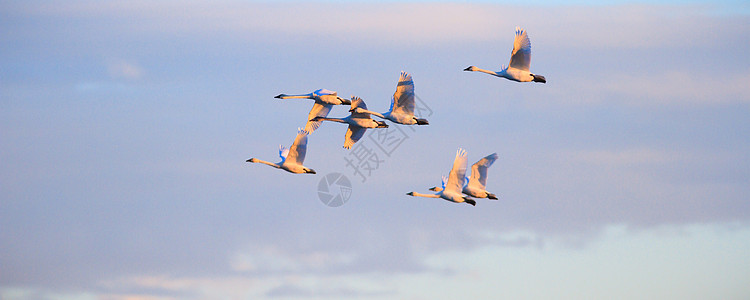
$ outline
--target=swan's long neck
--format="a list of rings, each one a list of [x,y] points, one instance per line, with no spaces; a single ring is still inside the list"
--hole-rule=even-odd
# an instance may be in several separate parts
[[[496,76],[502,76],[499,74],[503,71],[497,72],[496,72],[479,68],[475,67],[475,71],[481,72]]]
[[[292,95],[282,94],[278,96],[277,97],[277,98],[284,99],[311,99],[313,98],[313,94],[311,93],[309,94]]]
[[[421,197],[434,198],[440,198],[440,196],[436,194],[424,194],[416,192],[411,192],[411,196]]]
[[[252,158],[247,161],[249,162],[256,163],[260,163],[265,164],[271,166],[275,168],[280,168],[280,165],[278,164],[269,162],[254,158]]]
[[[311,120],[312,121],[329,121],[343,123],[347,123],[344,119],[336,118],[321,117],[317,117]]]

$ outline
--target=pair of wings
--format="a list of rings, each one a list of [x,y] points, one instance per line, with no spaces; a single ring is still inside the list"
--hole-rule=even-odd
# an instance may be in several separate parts
[[[526,31],[520,27],[516,27],[515,31],[515,35],[514,44],[509,63],[509,67],[518,69],[526,71],[529,71],[530,66],[531,52],[531,43]]]
[[[305,126],[305,131],[311,133],[318,129],[322,123],[322,121],[309,121],[316,117],[327,117],[332,108],[332,104],[319,103],[316,101],[313,106],[309,113],[308,117],[308,121]],[[314,90],[313,95],[337,95],[337,92],[324,89],[319,89],[315,91]]]
[[[279,155],[281,158],[283,163],[287,161],[302,165],[305,158],[307,143],[309,132],[298,127],[298,133],[293,143],[290,148],[287,148],[282,145],[279,146]]]
[[[462,186],[467,185],[470,187],[475,188],[482,189],[482,190],[486,189],[487,171],[490,166],[495,162],[498,157],[497,153],[493,153],[481,159],[472,165],[472,170],[471,177],[465,176],[465,166],[464,169],[464,182]],[[442,188],[445,189],[448,184],[449,178],[450,177],[444,176],[442,178]],[[454,161],[453,169],[457,168],[456,161]],[[457,170],[455,175],[458,175],[459,170]],[[460,169],[460,166],[457,167]]]
[[[350,124],[348,127],[345,137],[345,142],[343,147],[346,149],[350,149],[353,145],[363,137],[365,132],[366,132],[366,128],[358,126],[354,126]],[[361,98],[357,97],[353,97],[351,100],[351,106],[352,112],[349,118],[360,118],[369,119],[371,118],[370,113],[362,112],[357,112],[357,107],[363,110],[367,110],[367,107],[365,103]]]
[[[415,103],[414,83],[411,75],[403,71],[402,71],[398,82],[397,87],[392,99],[389,111],[397,114],[414,115]]]

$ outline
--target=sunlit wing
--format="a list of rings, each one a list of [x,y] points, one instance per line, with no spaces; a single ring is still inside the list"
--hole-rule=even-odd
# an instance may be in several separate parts
[[[461,193],[465,182],[465,175],[467,167],[467,152],[463,149],[459,148],[456,155],[452,168],[448,176],[448,180],[446,184],[445,190],[454,192]]]
[[[495,161],[498,157],[497,153],[493,153],[481,159],[472,165],[472,171],[471,176],[469,180],[469,187],[484,189],[486,188],[487,173],[488,169]]]
[[[305,158],[306,153],[307,141],[308,132],[298,127],[298,133],[292,146],[289,148],[287,158],[291,162],[295,162],[299,164],[302,164]]]
[[[349,149],[358,141],[362,138],[366,130],[366,128],[355,126],[349,125],[346,134],[345,139],[344,148]]]
[[[321,95],[336,95],[337,93],[338,92],[328,90],[326,89],[320,89],[315,91],[314,90],[314,94]]]
[[[413,115],[415,107],[415,101],[414,84],[411,75],[407,73],[402,71],[396,90],[393,96],[390,110],[395,113]]]
[[[351,102],[351,109],[360,108],[367,111],[367,107],[365,103],[361,98],[357,97],[352,97]],[[351,114],[351,117],[356,118],[370,118],[370,113],[353,111]]]
[[[316,117],[326,117],[332,108],[332,104],[323,104],[316,102],[313,106],[308,116],[308,120],[304,129],[310,133],[311,133],[321,126],[322,121],[309,121]]]
[[[526,31],[520,28],[521,27],[516,27],[514,43],[514,46],[511,54],[511,58],[509,63],[509,67],[527,71],[529,71],[531,55],[531,44]]]

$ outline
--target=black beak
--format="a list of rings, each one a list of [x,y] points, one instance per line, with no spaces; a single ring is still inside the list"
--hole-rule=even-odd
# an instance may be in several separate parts
[[[345,99],[339,98],[341,102],[342,105],[351,105],[351,101],[347,99]]]
[[[546,83],[546,78],[544,76],[540,75],[536,75],[532,74],[533,78],[533,81],[536,82]]]
[[[275,98],[281,99],[282,97],[283,95],[284,97],[284,94],[280,94],[274,97]]]
[[[471,66],[466,68],[462,71],[471,71],[471,67],[472,69],[472,67]]]

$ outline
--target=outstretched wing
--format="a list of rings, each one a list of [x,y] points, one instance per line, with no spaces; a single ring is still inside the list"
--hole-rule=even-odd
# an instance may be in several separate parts
[[[298,133],[296,137],[294,142],[288,151],[287,159],[291,162],[295,162],[301,165],[305,159],[307,143],[307,137],[309,132],[298,127]]]
[[[415,104],[415,100],[414,85],[411,75],[403,71],[402,70],[400,77],[396,90],[393,96],[390,111],[401,114],[414,115]]]
[[[481,159],[472,165],[472,171],[471,176],[469,180],[469,186],[474,188],[478,188],[484,190],[486,187],[487,173],[488,169],[495,161],[498,157],[497,153],[493,153]]]
[[[509,63],[509,67],[527,71],[529,71],[531,55],[531,44],[526,31],[520,27],[516,27],[514,45]]]
[[[452,168],[448,176],[448,180],[446,184],[445,191],[452,191],[457,193],[461,193],[463,187],[465,182],[465,175],[467,167],[467,153],[463,148],[459,148],[456,155]]]
[[[282,164],[286,159],[288,155],[289,151],[290,150],[282,145],[279,145],[279,155],[281,159]]]
[[[353,118],[371,118],[370,113],[362,112],[357,112],[356,108],[360,108],[367,111],[367,107],[364,101],[360,98],[355,96],[351,98],[351,107],[352,111],[351,116]]]
[[[323,104],[316,101],[313,106],[308,116],[308,120],[305,127],[305,131],[311,133],[321,126],[322,121],[309,121],[316,117],[326,117],[332,108],[332,104]]]
[[[366,128],[355,126],[349,125],[346,133],[344,146],[343,147],[347,149],[350,149],[353,145],[355,143],[362,138],[366,130]]]
[[[337,93],[338,92],[328,90],[326,89],[319,89],[313,92],[313,93],[317,95],[336,95]]]

